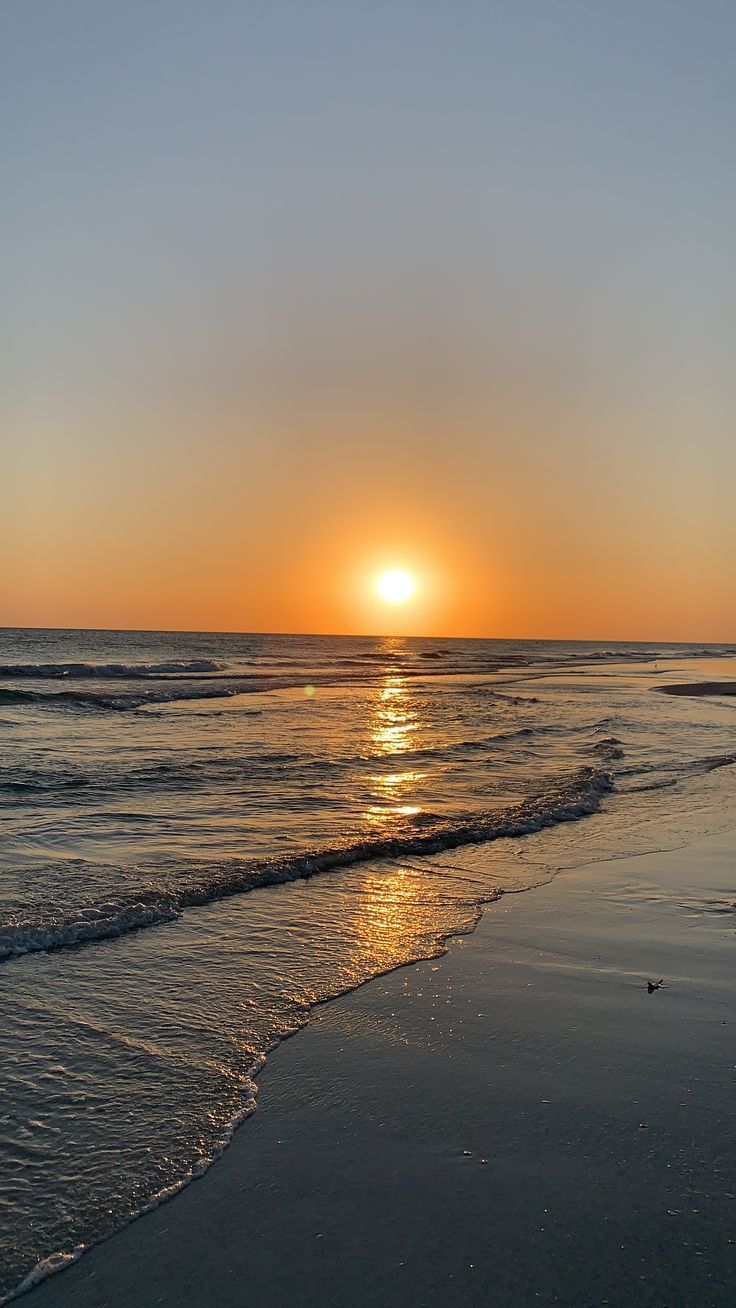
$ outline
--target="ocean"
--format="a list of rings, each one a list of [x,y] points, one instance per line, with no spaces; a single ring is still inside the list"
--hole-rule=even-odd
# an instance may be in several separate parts
[[[257,1073],[275,1044],[307,1023],[311,1008],[397,966],[441,953],[449,936],[472,930],[482,910],[504,894],[525,892],[579,863],[675,845],[726,820],[719,779],[736,760],[733,700],[660,695],[663,684],[736,673],[736,647],[668,645],[7,629],[0,634],[0,970],[3,983],[0,1220],[0,1304],[53,1271],[204,1172],[255,1106]]]

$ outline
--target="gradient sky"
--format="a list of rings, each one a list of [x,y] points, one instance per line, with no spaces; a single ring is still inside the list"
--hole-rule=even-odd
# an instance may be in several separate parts
[[[725,640],[736,639],[735,247],[736,215],[736,6],[707,0],[535,0],[333,0],[125,0],[6,0],[0,8],[1,306],[0,624],[348,632],[399,629],[423,634]],[[389,619],[370,592],[372,575],[393,564],[417,572],[417,599]]]

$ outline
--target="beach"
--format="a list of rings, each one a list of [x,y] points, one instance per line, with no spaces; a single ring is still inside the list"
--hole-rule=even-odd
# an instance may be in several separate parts
[[[527,893],[509,894],[487,908],[475,933],[452,940],[447,956],[402,968],[314,1011],[309,1026],[274,1052],[259,1079],[258,1109],[206,1176],[31,1292],[29,1308],[112,1308],[126,1304],[239,1307],[257,1301],[286,1305],[468,1304],[721,1305],[733,1303],[735,1161],[733,1116],[736,829],[669,850],[584,864]],[[733,797],[733,782],[722,780],[723,795]],[[665,982],[650,995],[646,981]]]
[[[717,1236],[727,1223],[709,1212],[736,1188],[716,1180],[732,1159],[724,1059],[735,897],[729,833],[736,829],[733,699],[716,693],[666,696],[658,688],[735,684],[732,648],[506,642],[17,631],[0,668],[0,802],[6,835],[0,857],[0,967],[3,980],[0,1303],[23,1292],[71,1303],[237,1303],[252,1292],[280,1302],[430,1303],[446,1292],[469,1301],[576,1300],[564,1277],[571,1264],[596,1304],[603,1233],[608,1281],[631,1285],[633,1250],[680,1279],[679,1258],[662,1247],[679,1215],[700,1268],[702,1213]],[[721,1276],[724,1250],[691,1276]],[[667,1198],[665,1231],[656,1228],[657,1186]],[[680,1185],[686,1157],[694,1198]]]

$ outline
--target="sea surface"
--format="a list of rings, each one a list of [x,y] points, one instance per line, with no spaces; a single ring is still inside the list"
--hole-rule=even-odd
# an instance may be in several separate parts
[[[675,697],[657,693],[666,682],[736,677],[736,648],[665,645],[347,638],[258,635],[5,630],[0,632],[0,962],[3,1012],[0,1039],[0,1304],[203,1173],[255,1105],[255,1077],[270,1049],[306,1022],[312,1007],[399,965],[440,953],[448,936],[472,930],[483,907],[503,894],[528,890],[576,863],[675,845],[726,822],[725,776],[736,761],[735,699]]]

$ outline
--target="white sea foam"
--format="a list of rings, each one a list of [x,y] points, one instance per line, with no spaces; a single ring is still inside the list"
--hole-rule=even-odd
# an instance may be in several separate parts
[[[17,1287],[8,1294],[0,1298],[0,1308],[33,1288],[56,1273],[64,1270],[79,1259],[89,1246],[80,1243],[70,1251],[58,1251],[40,1260],[29,1274],[21,1281]]]
[[[174,1197],[194,1181],[203,1175],[222,1154],[230,1142],[234,1133],[257,1108],[257,1086],[249,1076],[243,1080],[243,1104],[221,1130],[220,1137],[213,1146],[209,1155],[179,1179],[163,1188],[154,1195],[138,1210],[129,1214],[128,1222],[134,1221],[157,1208]],[[0,1296],[0,1308],[15,1300],[54,1275],[65,1270],[99,1241],[75,1244],[74,1249],[57,1251],[39,1260],[30,1272],[7,1294]],[[253,1069],[253,1076],[260,1069],[264,1060],[259,1060]]]

